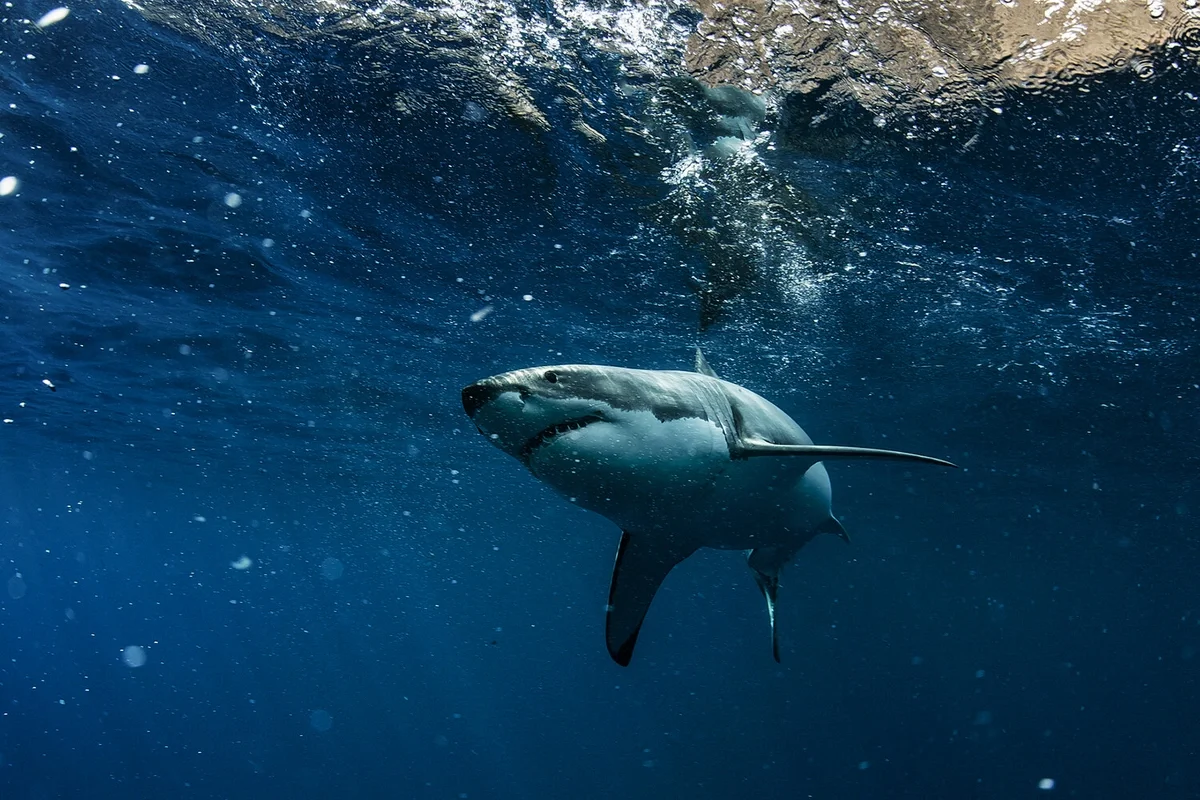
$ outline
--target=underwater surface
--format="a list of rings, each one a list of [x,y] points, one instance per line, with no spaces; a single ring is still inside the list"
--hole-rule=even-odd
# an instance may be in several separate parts
[[[925,19],[945,5],[796,3],[783,24],[778,5],[644,2],[98,3],[65,7],[12,0],[0,16],[0,797],[793,798],[1200,797],[1200,453],[1197,254],[1200,250],[1200,22],[1188,4],[1110,2],[1109,10],[1144,22],[1130,42],[1055,49],[994,21]],[[885,462],[829,462],[834,509],[852,539],[815,538],[784,572],[779,593],[780,664],[772,660],[767,614],[742,553],[704,549],[672,571],[650,609],[631,665],[616,666],[604,648],[604,613],[619,528],[570,504],[481,437],[462,410],[461,387],[501,371],[560,362],[687,370],[699,345],[719,375],[772,399],[822,444],[886,447],[952,459],[960,471]],[[1080,40],[1080,6],[1012,0],[1067,41]]]

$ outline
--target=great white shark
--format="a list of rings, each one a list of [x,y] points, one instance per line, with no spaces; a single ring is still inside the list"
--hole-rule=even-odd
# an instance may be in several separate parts
[[[702,547],[748,551],[748,564],[767,603],[774,659],[780,661],[775,611],[780,571],[802,546],[819,534],[835,534],[848,542],[847,534],[832,512],[830,479],[822,461],[837,458],[891,459],[955,467],[951,462],[918,454],[870,448],[817,445],[789,415],[753,391],[718,378],[697,349],[694,372],[645,370],[593,365],[561,365],[520,369],[480,380],[461,390],[463,407],[480,432],[574,504],[605,516],[623,530],[611,579],[606,621],[606,641],[611,658],[622,666],[628,665],[650,602],[671,569]]]

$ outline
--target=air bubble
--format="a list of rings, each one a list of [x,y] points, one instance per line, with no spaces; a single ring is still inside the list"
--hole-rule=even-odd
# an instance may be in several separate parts
[[[322,709],[311,711],[310,718],[310,726],[315,730],[319,732],[325,732],[331,730],[333,719],[329,712]]]
[[[147,660],[147,656],[144,648],[136,645],[131,645],[124,648],[122,652],[122,659],[125,664],[132,668],[137,668],[143,666]]]
[[[487,113],[483,106],[476,102],[472,101],[467,101],[464,106],[463,117],[468,121],[476,123],[483,122],[487,117]]]
[[[1143,80],[1147,80],[1153,77],[1155,73],[1155,68],[1153,64],[1149,59],[1143,58],[1130,59],[1130,68],[1136,77]]]
[[[68,7],[57,7],[47,12],[35,23],[37,27],[43,29],[62,21],[68,17],[70,12]]]
[[[332,557],[328,557],[321,562],[320,571],[323,578],[331,581],[339,579],[344,574],[344,564],[339,560]]]
[[[1188,15],[1173,34],[1172,39],[1185,49],[1192,53],[1200,53],[1200,18]]]

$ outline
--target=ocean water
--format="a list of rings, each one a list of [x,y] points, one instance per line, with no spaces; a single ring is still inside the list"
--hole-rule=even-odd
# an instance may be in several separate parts
[[[202,3],[174,8],[99,2],[36,25],[54,5],[13,0],[0,21],[0,714],[0,797],[793,798],[1200,797],[1200,550],[1197,523],[1200,94],[1194,70],[1164,54],[1153,77],[1116,70],[1070,92],[1008,96],[965,130],[914,134],[848,117],[833,135],[806,135],[779,107],[633,66],[695,26],[693,17],[649,5],[517,7],[494,18],[522,47],[490,62],[437,25],[402,27],[386,4],[368,14]],[[763,603],[739,554],[704,550],[674,571],[654,602],[630,667],[617,667],[604,651],[604,606],[618,530],[558,497],[476,433],[458,401],[461,386],[499,371],[554,362],[686,369],[699,345],[718,372],[786,408],[818,442],[922,451],[959,462],[960,472],[885,463],[831,464],[835,509],[853,540],[816,539],[784,574],[779,610],[783,662],[773,662]]]

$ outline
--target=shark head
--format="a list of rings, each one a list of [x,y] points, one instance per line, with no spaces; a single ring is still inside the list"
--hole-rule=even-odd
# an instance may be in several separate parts
[[[539,450],[573,439],[578,443],[584,428],[592,425],[617,424],[614,405],[584,368],[568,365],[520,369],[483,379],[461,390],[463,407],[478,429],[503,451],[530,466]]]
[[[561,365],[521,369],[483,379],[461,390],[464,410],[480,431],[504,452],[519,460],[537,477],[580,505],[628,522],[634,508],[650,514],[664,499],[709,481],[729,456],[722,428],[689,389],[690,373],[666,373],[593,365]]]

